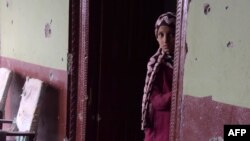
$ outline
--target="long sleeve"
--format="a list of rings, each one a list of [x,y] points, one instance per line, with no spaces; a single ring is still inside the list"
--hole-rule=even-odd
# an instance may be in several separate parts
[[[170,104],[171,100],[171,92],[165,93],[162,94],[162,93],[155,91],[152,96],[151,98],[151,102],[154,109],[157,110],[164,110],[169,109]]]
[[[150,97],[151,109],[149,113],[151,127],[146,128],[145,133],[145,137],[144,141],[168,141],[169,137],[170,116],[170,110],[172,91],[172,76],[173,70],[164,64],[162,64],[159,69],[156,76],[155,80],[153,84],[151,96]]]
[[[171,70],[165,66],[161,66],[161,67],[156,78],[156,80],[153,86],[152,93],[150,100],[154,109],[157,110],[166,110],[170,108],[171,98],[172,92],[171,94],[172,81],[172,70]],[[170,70],[171,72],[169,72]]]

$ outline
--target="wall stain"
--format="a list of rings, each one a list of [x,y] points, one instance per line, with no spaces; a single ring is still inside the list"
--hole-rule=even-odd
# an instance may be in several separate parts
[[[12,4],[12,0],[6,0],[6,7],[9,8]]]
[[[52,18],[50,22],[51,23],[46,23],[45,26],[45,30],[44,28],[45,34],[45,38],[50,38],[52,33],[51,26],[52,22]]]

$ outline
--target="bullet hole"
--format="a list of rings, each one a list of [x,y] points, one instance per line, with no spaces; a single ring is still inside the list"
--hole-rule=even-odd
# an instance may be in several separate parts
[[[232,41],[229,41],[226,46],[229,48],[233,48],[234,46]]]
[[[204,4],[204,14],[207,15],[211,10],[210,5],[208,4]]]
[[[45,24],[45,30],[44,28],[45,34],[46,39],[47,38],[51,37],[51,31],[52,33],[51,29],[51,25],[48,23]]]
[[[6,3],[6,6],[8,9],[9,5],[8,0]]]
[[[226,11],[229,7],[227,6],[225,7]]]
[[[13,24],[13,20],[11,20],[11,24]]]
[[[64,60],[62,56],[61,60],[63,63]]]
[[[196,61],[198,61],[198,58],[193,59]]]

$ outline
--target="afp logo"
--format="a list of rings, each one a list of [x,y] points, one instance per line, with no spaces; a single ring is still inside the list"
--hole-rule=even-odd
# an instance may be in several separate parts
[[[250,141],[250,125],[224,125],[224,141]]]

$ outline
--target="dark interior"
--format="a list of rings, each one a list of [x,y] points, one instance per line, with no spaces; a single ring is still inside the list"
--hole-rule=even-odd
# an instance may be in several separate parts
[[[88,94],[89,96],[87,110],[87,126],[86,131],[87,141],[143,141],[143,133],[140,129],[141,105],[141,101],[143,92],[144,80],[146,72],[146,64],[150,56],[155,52],[158,47],[154,34],[154,23],[158,16],[164,12],[169,11],[176,12],[176,1],[170,0],[104,0],[92,0],[90,3],[90,12],[89,57]]]

